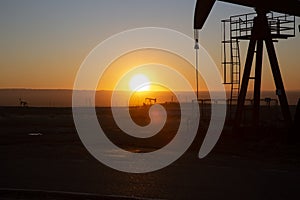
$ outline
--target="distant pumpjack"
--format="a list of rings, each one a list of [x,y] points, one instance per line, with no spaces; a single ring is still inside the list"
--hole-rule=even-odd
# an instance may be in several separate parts
[[[145,102],[143,104],[144,106],[149,105],[153,105],[151,104],[156,103],[156,98],[145,98]]]
[[[300,0],[286,0],[282,1],[266,0],[219,0],[221,1],[255,8],[257,15],[254,20],[253,28],[252,29],[244,71],[240,92],[238,98],[238,103],[235,118],[236,126],[240,125],[248,84],[252,64],[255,51],[255,47],[257,44],[256,64],[255,77],[256,77],[254,89],[254,118],[259,119],[258,113],[260,97],[262,56],[263,42],[264,41],[266,45],[276,88],[276,93],[279,99],[283,116],[287,126],[290,127],[292,123],[292,120],[284,87],[274,46],[270,29],[266,15],[270,11],[274,11],[291,15],[300,16]],[[196,32],[202,28],[216,0],[197,0],[194,16],[194,28]],[[197,43],[198,38],[195,39]]]
[[[20,98],[19,99],[19,103],[21,107],[27,107],[28,106],[28,102],[25,101]]]

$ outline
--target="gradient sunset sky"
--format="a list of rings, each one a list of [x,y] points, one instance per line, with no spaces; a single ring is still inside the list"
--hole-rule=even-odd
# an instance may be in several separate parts
[[[107,38],[122,31],[140,27],[162,27],[176,30],[193,37],[193,19],[195,0],[75,0],[1,0],[0,6],[0,88],[67,89],[72,89],[76,73],[84,59],[93,48]],[[211,56],[221,71],[221,20],[228,18],[232,15],[254,12],[254,9],[221,2],[217,2],[214,7],[201,33],[201,43]],[[283,78],[287,90],[300,90],[300,35],[297,29],[295,38],[281,41],[275,44]],[[262,89],[267,90],[274,90],[275,86],[272,78],[266,55],[264,59]],[[242,61],[246,54],[246,49],[242,48]],[[296,17],[296,25],[300,24],[300,19]],[[108,86],[102,89],[110,89]],[[191,75],[191,79],[195,78]]]

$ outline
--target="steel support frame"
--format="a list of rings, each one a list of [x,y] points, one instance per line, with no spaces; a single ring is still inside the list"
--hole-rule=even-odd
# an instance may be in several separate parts
[[[256,48],[256,62],[255,71],[254,94],[253,117],[253,122],[254,126],[259,126],[259,115],[260,101],[261,83],[262,69],[263,47],[263,40],[265,43],[266,47],[272,72],[274,80],[276,87],[276,92],[278,96],[280,103],[281,109],[286,126],[290,127],[292,123],[292,120],[285,91],[284,87],[274,46],[272,39],[271,32],[268,25],[268,20],[266,16],[266,12],[257,12],[258,14],[254,21],[253,27],[249,44],[247,54],[244,70],[241,86],[241,89],[239,94],[237,107],[236,114],[235,124],[236,128],[240,127],[241,123],[242,116],[244,111],[244,107],[247,90],[250,77],[251,69],[255,52],[255,46]]]

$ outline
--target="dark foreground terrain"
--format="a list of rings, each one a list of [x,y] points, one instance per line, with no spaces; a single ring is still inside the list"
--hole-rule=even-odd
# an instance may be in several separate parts
[[[196,157],[201,144],[201,131],[205,131],[205,119],[201,120],[199,135],[190,149],[178,160],[169,166],[158,171],[144,174],[131,174],[116,171],[100,163],[90,155],[82,144],[76,132],[73,121],[71,108],[35,108],[1,107],[0,112],[0,161],[0,199],[63,199],[152,199],[300,199],[300,145],[299,141],[287,142],[286,138],[287,130],[280,125],[276,126],[263,126],[259,131],[246,128],[238,135],[232,134],[228,125],[224,128],[224,132],[213,152],[203,159]],[[179,120],[175,111],[170,117],[169,127],[165,136],[161,135],[145,144],[130,143],[130,139],[115,135],[120,131],[114,126],[109,108],[98,108],[97,113],[102,116],[100,122],[107,127],[107,133],[118,145],[131,151],[138,152],[147,149],[154,149],[162,146],[173,137],[171,132],[178,127],[172,125],[172,121]],[[137,115],[141,111],[133,113],[133,118],[137,116],[137,123],[142,123],[148,119]],[[125,145],[121,141],[122,139],[128,140]]]

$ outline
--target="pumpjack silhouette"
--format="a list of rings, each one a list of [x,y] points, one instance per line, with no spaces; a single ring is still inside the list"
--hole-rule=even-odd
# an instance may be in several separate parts
[[[21,107],[28,107],[28,102],[25,101],[20,98],[19,99],[19,103]]]
[[[235,127],[240,126],[242,117],[244,110],[245,99],[249,82],[251,69],[253,61],[254,55],[256,52],[255,80],[254,85],[254,96],[253,119],[258,121],[259,115],[260,102],[261,82],[262,61],[263,53],[263,43],[265,43],[276,88],[276,93],[280,102],[281,110],[286,126],[291,127],[292,123],[292,119],[284,86],[273,42],[274,38],[286,37],[278,32],[276,37],[272,32],[268,20],[267,14],[271,11],[297,16],[300,16],[300,0],[286,0],[282,1],[264,0],[219,0],[221,1],[255,8],[256,16],[254,19],[250,37],[248,38],[249,42],[248,50],[244,68],[243,76],[239,90],[238,99],[235,116]],[[198,42],[198,31],[202,29],[209,14],[216,0],[197,0],[194,18],[195,39],[196,45]],[[299,26],[299,32],[300,30],[300,24]]]

